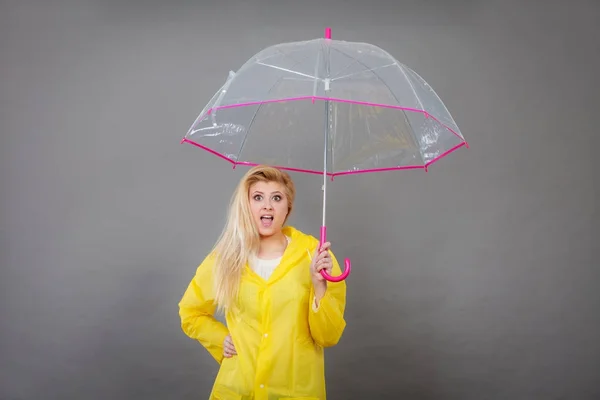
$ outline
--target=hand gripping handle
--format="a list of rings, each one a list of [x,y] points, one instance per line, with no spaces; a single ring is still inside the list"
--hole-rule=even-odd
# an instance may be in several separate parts
[[[345,261],[345,268],[341,275],[335,277],[328,274],[324,268],[320,272],[323,277],[328,281],[335,282],[339,282],[345,280],[351,272],[351,264],[350,259],[346,258]],[[319,248],[326,242],[326,226],[322,226],[321,229]]]

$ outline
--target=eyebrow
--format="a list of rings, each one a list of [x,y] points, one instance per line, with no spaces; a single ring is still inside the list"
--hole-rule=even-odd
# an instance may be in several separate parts
[[[265,194],[261,191],[256,190],[256,191],[253,192],[253,194]],[[282,195],[284,194],[279,191],[275,191],[270,194],[278,194]]]

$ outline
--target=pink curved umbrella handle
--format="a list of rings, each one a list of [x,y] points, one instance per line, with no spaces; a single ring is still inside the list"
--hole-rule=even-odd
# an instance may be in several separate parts
[[[346,258],[345,261],[345,268],[341,275],[335,277],[328,274],[325,269],[320,271],[321,275],[327,280],[333,282],[339,282],[345,280],[351,272],[351,264],[350,259]],[[321,235],[319,247],[321,247],[326,241],[326,227],[322,225],[321,230]]]

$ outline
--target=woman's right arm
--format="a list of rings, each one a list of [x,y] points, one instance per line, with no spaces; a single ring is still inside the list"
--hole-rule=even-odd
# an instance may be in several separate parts
[[[225,325],[214,318],[214,314],[216,307],[213,303],[214,297],[212,269],[214,265],[214,258],[209,255],[200,265],[197,269],[195,275],[189,284],[179,303],[179,314],[181,321],[181,328],[187,336],[200,342],[218,363],[222,363],[223,355],[224,340],[229,333]]]

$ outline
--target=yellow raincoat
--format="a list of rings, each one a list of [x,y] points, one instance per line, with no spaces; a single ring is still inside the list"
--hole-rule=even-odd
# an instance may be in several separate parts
[[[346,325],[344,314],[346,299],[346,282],[327,282],[327,290],[318,305],[314,305],[314,292],[310,275],[310,262],[320,241],[290,226],[284,228],[284,233],[291,239],[278,266],[266,282],[246,264],[240,287],[240,313],[233,315],[229,312],[226,318],[227,327],[214,318],[213,289],[213,274],[214,258],[211,254],[202,262],[179,303],[181,326],[186,335],[200,342],[220,365],[209,400],[326,400],[326,393],[324,373],[324,348],[336,345],[341,337]],[[229,333],[238,354],[230,358],[223,358],[223,341]],[[332,253],[333,276],[341,274],[340,266]]]

